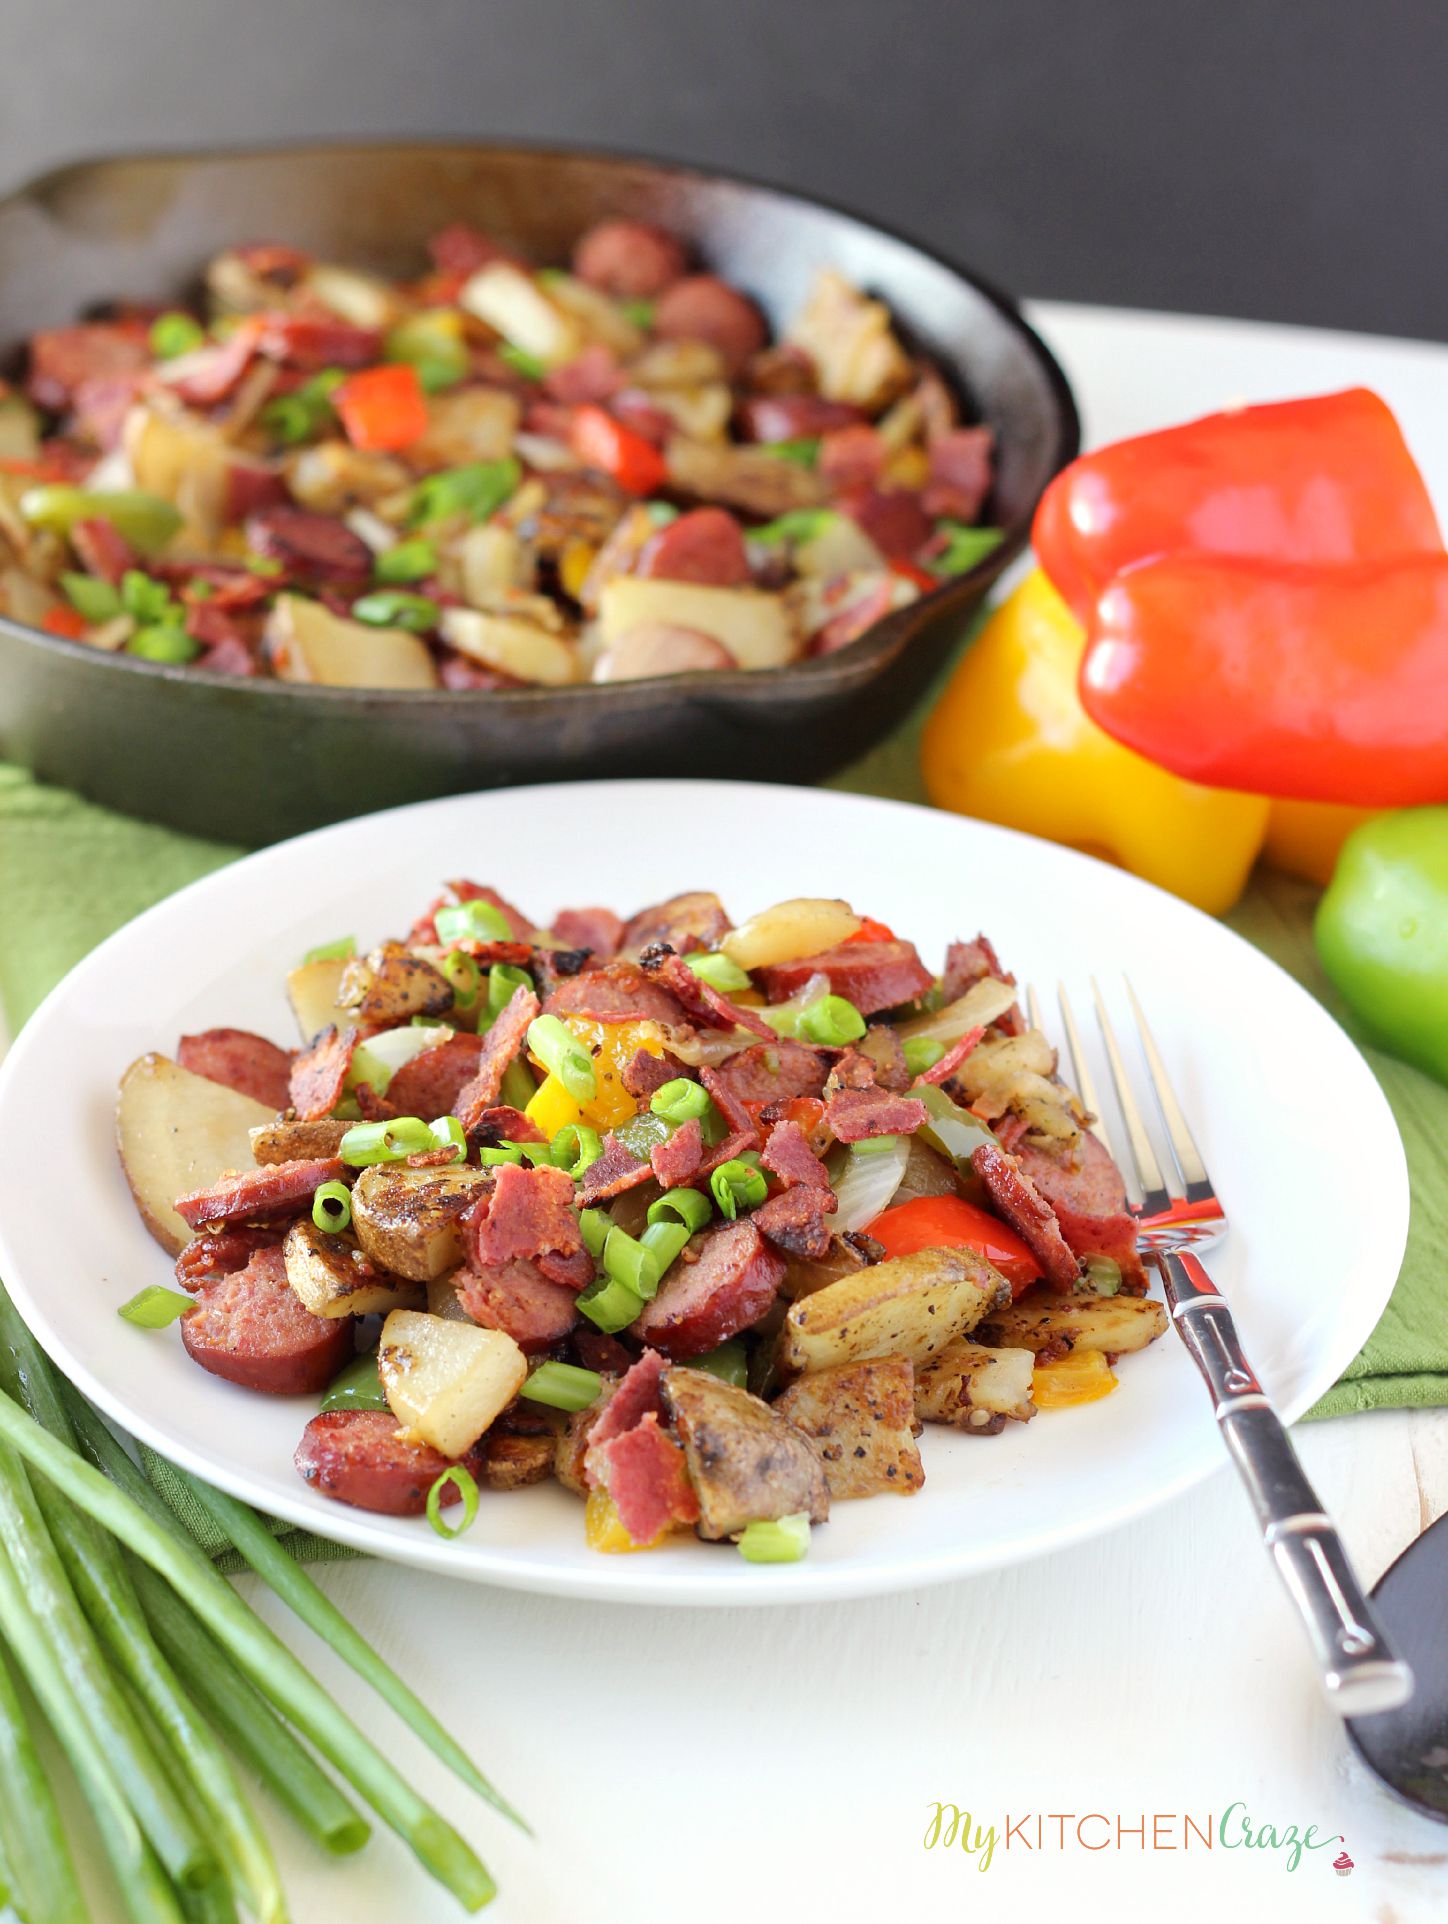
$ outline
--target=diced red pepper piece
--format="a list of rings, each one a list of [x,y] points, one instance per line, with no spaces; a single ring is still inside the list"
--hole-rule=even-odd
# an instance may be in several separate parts
[[[332,404],[353,446],[361,450],[396,450],[410,445],[424,435],[428,426],[427,402],[416,370],[411,364],[399,363],[369,368],[349,377],[331,395]]]
[[[609,476],[628,492],[641,497],[652,495],[662,484],[666,475],[665,457],[657,447],[598,406],[589,404],[575,410],[570,427],[570,440],[574,453],[587,465]]]
[[[42,620],[41,625],[46,632],[64,638],[76,640],[84,638],[88,625],[82,616],[74,609],[64,605],[58,605],[47,612]]]

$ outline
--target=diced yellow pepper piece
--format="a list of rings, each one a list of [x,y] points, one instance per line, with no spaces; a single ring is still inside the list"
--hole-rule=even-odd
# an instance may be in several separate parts
[[[595,1551],[606,1554],[626,1554],[657,1547],[669,1533],[667,1527],[649,1542],[641,1544],[634,1542],[624,1527],[612,1498],[604,1489],[598,1487],[591,1490],[586,1500],[585,1517],[585,1536],[588,1547]]]
[[[1096,1401],[1112,1393],[1118,1386],[1118,1380],[1102,1351],[1079,1348],[1052,1362],[1036,1364],[1032,1374],[1032,1399],[1038,1409],[1068,1408]]]
[[[1342,844],[1355,828],[1381,811],[1340,804],[1276,800],[1272,801],[1262,858],[1275,868],[1325,886],[1331,881]]]
[[[570,537],[563,545],[558,563],[559,582],[564,592],[574,600],[578,600],[585,580],[596,557],[597,550],[594,545],[577,537]]]
[[[560,1102],[550,1096],[536,1115],[534,1106],[557,1081],[550,1073],[526,1113],[552,1138],[558,1126],[582,1120],[601,1130],[614,1128],[638,1112],[639,1102],[622,1084],[622,1071],[640,1047],[657,1056],[664,1053],[664,1041],[656,1024],[646,1021],[603,1023],[566,1015],[563,1022],[589,1052],[595,1066],[596,1094],[577,1103],[559,1086]],[[571,1105],[571,1113],[564,1113],[563,1103]],[[551,1119],[555,1114],[561,1118],[555,1125]]]
[[[1213,914],[1225,911],[1238,899],[1263,840],[1269,813],[1268,799],[1186,782],[1116,742],[1086,716],[1076,691],[1086,633],[1039,569],[999,607],[962,658],[925,728],[920,759],[925,786],[934,804],[1045,837],[1107,858]]]
[[[585,1121],[583,1111],[558,1078],[549,1072],[526,1107],[524,1113],[543,1133],[550,1141],[564,1126],[580,1124]]]

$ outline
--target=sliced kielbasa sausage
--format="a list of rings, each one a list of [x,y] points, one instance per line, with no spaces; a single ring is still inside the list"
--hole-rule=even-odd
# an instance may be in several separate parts
[[[713,275],[702,274],[676,281],[661,295],[654,313],[654,331],[664,339],[702,340],[716,348],[732,374],[767,342],[767,325],[758,308],[745,295]]]
[[[653,299],[686,273],[687,261],[683,247],[675,236],[648,224],[621,219],[601,221],[584,234],[573,252],[573,269],[578,278],[619,300]]]
[[[425,1513],[430,1488],[454,1463],[441,1452],[400,1432],[397,1418],[385,1410],[338,1410],[317,1414],[307,1425],[293,1460],[302,1479],[328,1497],[363,1509],[389,1515],[414,1516]],[[456,1486],[449,1483],[440,1496],[444,1506],[460,1500]],[[459,1461],[473,1469],[473,1452]]]
[[[192,1229],[204,1224],[264,1222],[302,1213],[321,1184],[340,1179],[351,1173],[338,1157],[325,1157],[288,1161],[223,1174],[210,1187],[175,1198],[175,1209]]]
[[[366,543],[338,518],[298,507],[282,506],[259,509],[246,518],[245,535],[251,550],[280,564],[292,575],[314,579],[367,580],[372,574],[373,556]]]
[[[835,430],[863,422],[866,418],[863,411],[852,404],[829,400],[817,394],[766,394],[753,396],[741,404],[738,417],[745,438],[762,444],[822,436]]]
[[[241,1386],[268,1394],[289,1395],[321,1392],[354,1352],[351,1318],[323,1319],[306,1310],[288,1283],[285,1258],[279,1245],[257,1250],[245,1267],[199,1289],[196,1306],[181,1317],[181,1336],[188,1354],[204,1369]]]
[[[669,1276],[632,1327],[637,1336],[675,1361],[705,1353],[757,1321],[772,1304],[786,1270],[785,1261],[764,1240],[748,1218],[707,1233],[671,1271]]]
[[[280,1111],[290,1102],[289,1081],[292,1060],[289,1053],[259,1035],[238,1029],[219,1028],[180,1038],[176,1059],[181,1068],[225,1086]]]
[[[642,577],[675,580],[725,587],[745,585],[751,577],[742,529],[732,514],[720,507],[701,507],[680,515],[653,535],[641,552],[635,573]]]

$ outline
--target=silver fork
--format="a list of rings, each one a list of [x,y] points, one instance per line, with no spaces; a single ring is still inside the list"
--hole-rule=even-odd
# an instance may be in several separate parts
[[[1144,1061],[1174,1167],[1164,1176],[1142,1116],[1101,992],[1092,980],[1095,1007],[1124,1129],[1125,1143],[1114,1146],[1105,1128],[1076,1020],[1064,987],[1058,987],[1060,1012],[1078,1091],[1094,1118],[1093,1131],[1123,1169],[1141,1249],[1160,1274],[1172,1321],[1212,1395],[1217,1424],[1255,1509],[1265,1544],[1306,1628],[1329,1705],[1345,1718],[1391,1709],[1405,1703],[1413,1691],[1413,1673],[1391,1652],[1341,1543],[1243,1350],[1232,1313],[1195,1253],[1226,1232],[1227,1220],[1134,992],[1126,983]],[[1034,990],[1027,993],[1031,1023],[1041,1028]]]

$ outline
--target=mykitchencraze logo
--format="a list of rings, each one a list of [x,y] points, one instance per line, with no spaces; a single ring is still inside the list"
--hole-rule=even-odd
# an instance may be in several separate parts
[[[1234,1800],[1219,1816],[1209,1812],[1102,1813],[1032,1813],[979,1822],[970,1811],[949,1802],[932,1802],[927,1808],[924,1849],[960,1850],[981,1873],[990,1869],[998,1854],[1081,1851],[1093,1854],[1108,1851],[1205,1852],[1247,1849],[1274,1855],[1287,1872],[1296,1871],[1306,1854],[1343,1841],[1340,1834],[1320,1835],[1316,1825],[1255,1823],[1242,1800]]]

